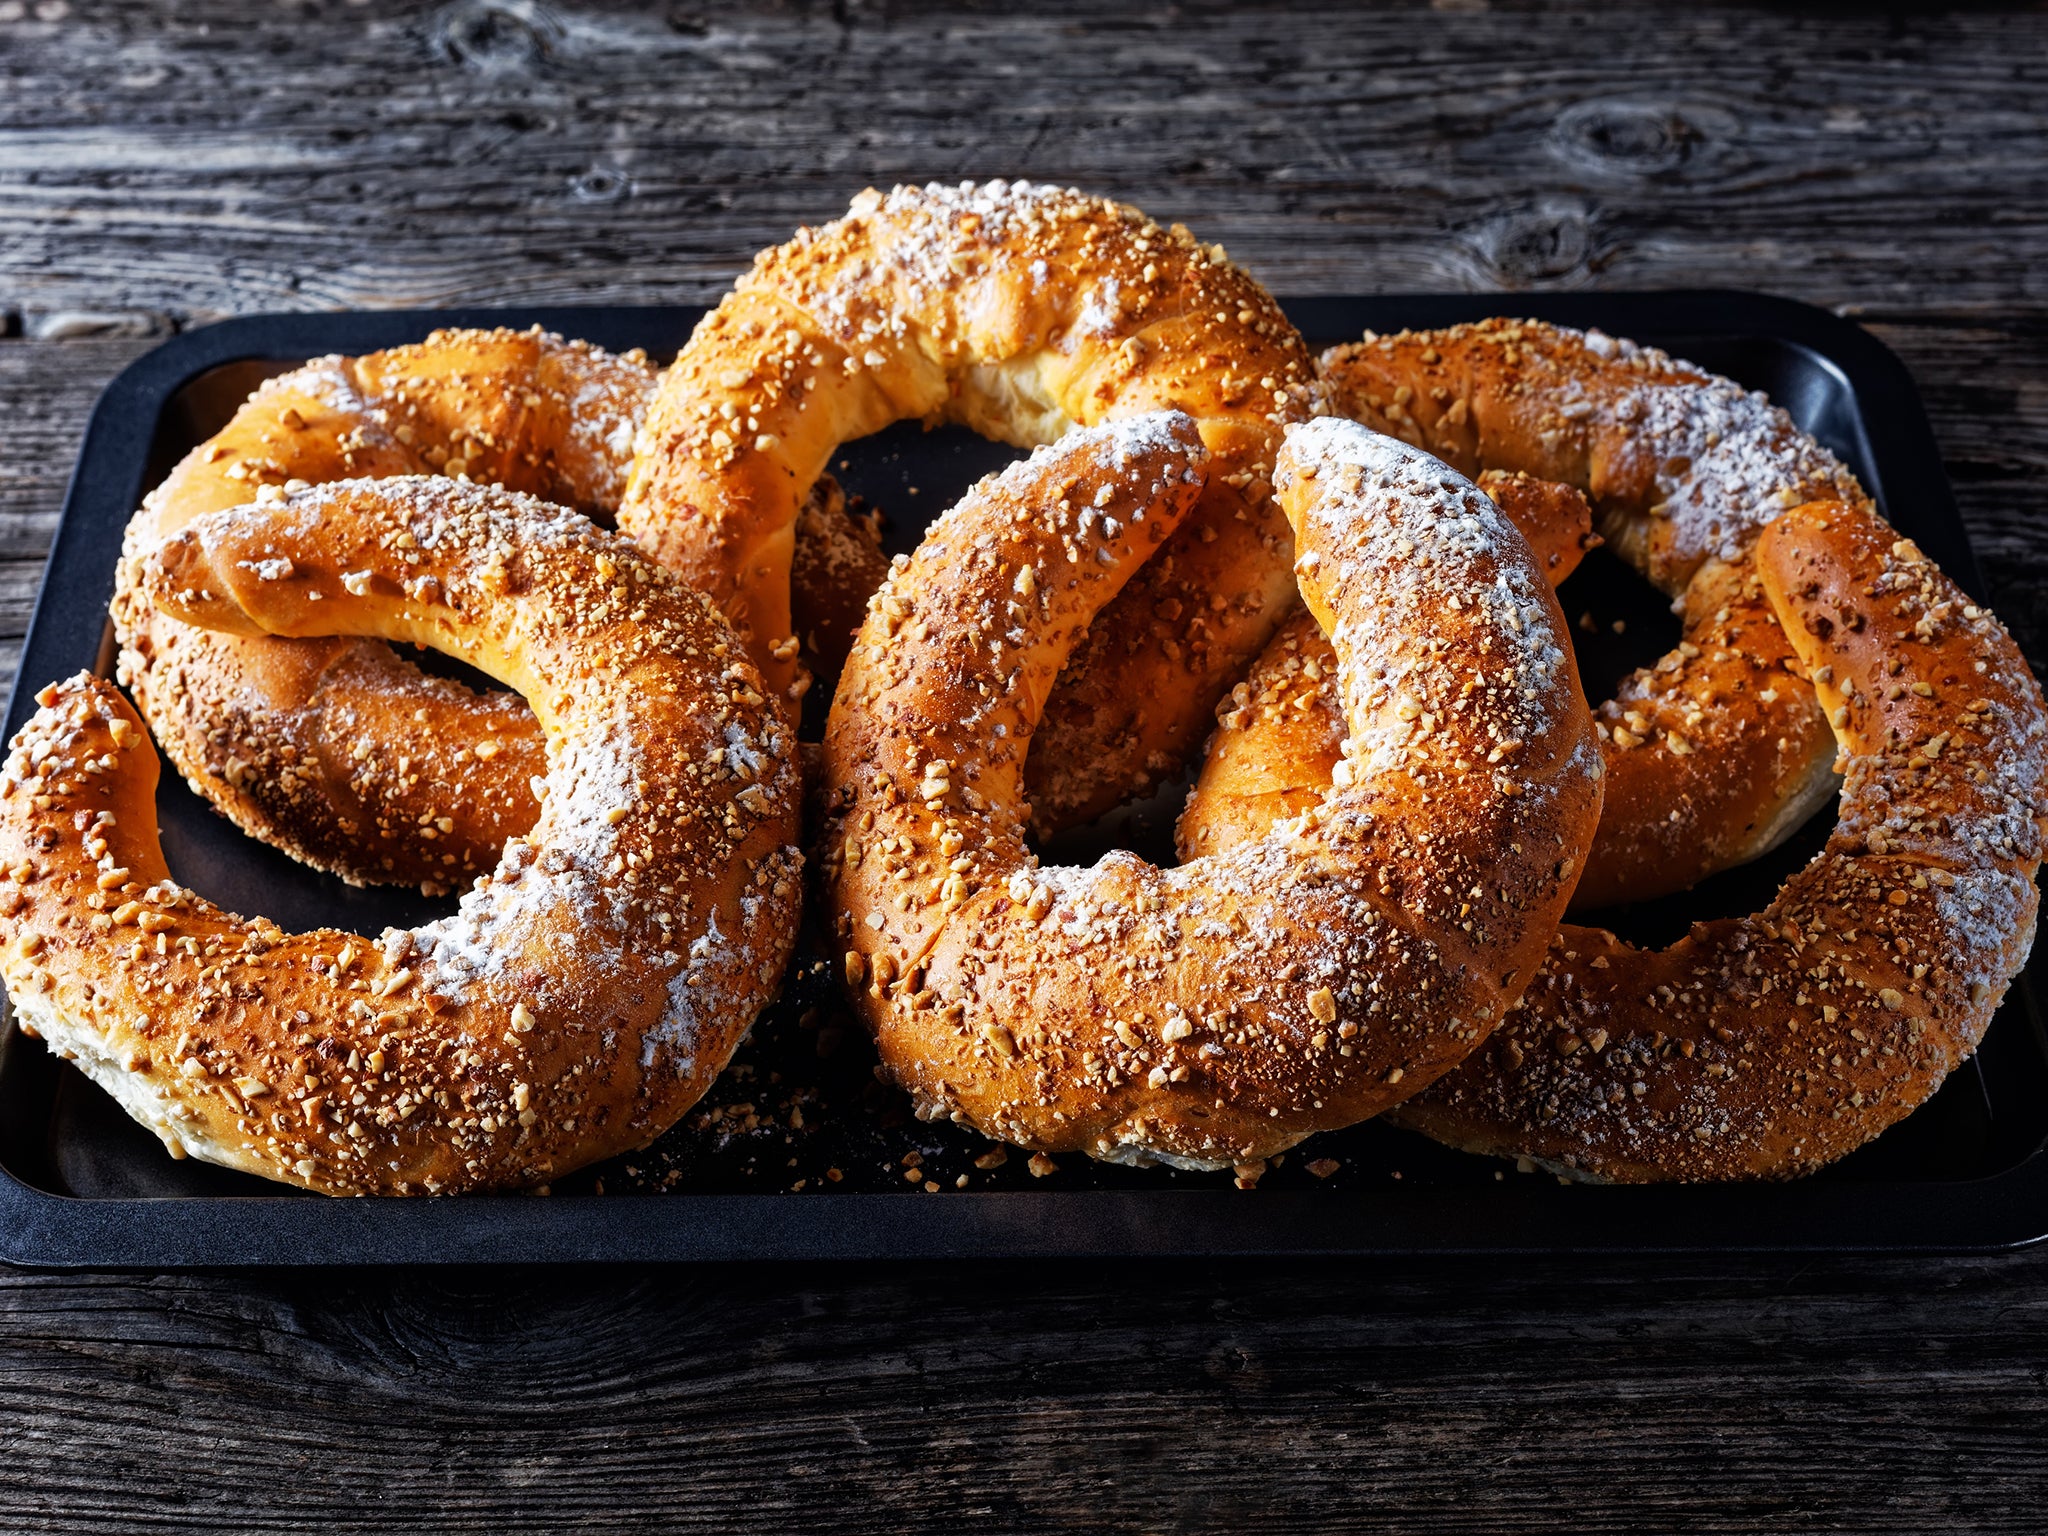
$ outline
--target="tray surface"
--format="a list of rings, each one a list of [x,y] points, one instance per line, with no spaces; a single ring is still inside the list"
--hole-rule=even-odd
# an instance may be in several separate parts
[[[839,1008],[827,965],[801,951],[784,994],[703,1102],[655,1147],[560,1181],[550,1197],[327,1201],[196,1162],[174,1162],[103,1093],[8,1023],[0,1037],[0,1259],[55,1266],[999,1256],[1531,1251],[1989,1249],[2048,1235],[2048,1051],[2029,970],[2019,978],[1977,1056],[1922,1109],[1873,1144],[1810,1180],[1773,1187],[1617,1189],[1571,1186],[1373,1124],[1311,1138],[1244,1193],[1223,1176],[1112,1168],[1073,1154],[1043,1178],[970,1131],[915,1122],[902,1095],[876,1084],[865,1035]],[[259,379],[321,352],[357,353],[418,338],[437,325],[533,324],[667,360],[703,311],[608,308],[252,316],[174,338],[111,383],[89,424],[8,713],[10,739],[42,684],[85,667],[111,671],[105,611],[121,531],[138,499],[190,445],[217,430]],[[1510,311],[1657,343],[1768,394],[1853,467],[1891,519],[1973,593],[1982,587],[1911,382],[1892,354],[1851,323],[1793,302],[1736,292],[1300,299],[1285,305],[1317,348],[1372,330],[1441,325]],[[159,797],[167,856],[177,878],[230,907],[293,927],[409,925],[453,908],[415,893],[353,890],[246,839],[168,773]],[[905,425],[841,449],[834,473],[886,512],[891,549],[913,548],[925,523],[973,480],[1016,455],[962,431]],[[1665,600],[1612,560],[1596,555],[1560,592],[1578,643],[1593,695],[1677,639]],[[1698,918],[1752,911],[1825,840],[1830,810],[1771,857],[1679,895],[1600,918],[1630,939],[1664,943]],[[1168,859],[1177,788],[1047,852],[1080,863],[1115,845]]]

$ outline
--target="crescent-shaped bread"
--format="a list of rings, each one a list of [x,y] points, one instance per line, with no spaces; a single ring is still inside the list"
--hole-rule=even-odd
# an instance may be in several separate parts
[[[1080,633],[1195,508],[1212,461],[1189,417],[1169,413],[1076,433],[980,486],[944,516],[875,600],[836,696],[825,745],[833,818],[819,859],[856,1006],[875,1033],[884,1067],[929,1118],[948,1116],[1027,1147],[1210,1168],[1252,1161],[1403,1099],[1463,1058],[1491,1031],[1539,963],[1599,813],[1599,754],[1566,650],[1562,616],[1528,544],[1473,485],[1416,449],[1330,418],[1289,429],[1275,477],[1298,547],[1302,597],[1333,632],[1352,733],[1342,789],[1261,840],[1165,871],[1119,851],[1088,868],[1043,868],[1027,848],[1022,800],[1028,752],[1045,699]]]
[[[45,690],[0,775],[0,969],[18,1020],[100,1083],[171,1149],[331,1194],[440,1192],[527,1187],[654,1139],[708,1088],[780,981],[800,903],[793,735],[731,631],[710,604],[619,538],[550,503],[434,477],[335,483],[205,516],[168,537],[134,572],[138,592],[185,622],[245,636],[365,635],[444,648],[525,695],[546,737],[549,769],[539,821],[443,920],[373,938],[328,930],[297,934],[226,912],[170,879],[156,831],[156,759],[138,718],[110,684],[84,676]]]

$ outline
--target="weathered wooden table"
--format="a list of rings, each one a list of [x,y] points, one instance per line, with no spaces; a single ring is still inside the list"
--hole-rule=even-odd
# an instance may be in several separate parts
[[[87,409],[108,377],[165,333],[225,315],[289,307],[713,299],[757,248],[837,212],[864,183],[1026,174],[1117,194],[1224,243],[1278,291],[1503,289],[1688,285],[1762,287],[1853,314],[1902,354],[1924,392],[1997,606],[2037,663],[2048,651],[2048,67],[2048,16],[2039,5],[1885,17],[1750,6],[1282,8],[860,5],[620,7],[480,0],[433,6],[0,0],[0,630],[9,674]],[[1941,1261],[1060,1265],[748,1271],[75,1277],[0,1272],[0,1528],[11,1530],[703,1529],[970,1530],[2041,1530],[2048,1525],[2048,1256]]]

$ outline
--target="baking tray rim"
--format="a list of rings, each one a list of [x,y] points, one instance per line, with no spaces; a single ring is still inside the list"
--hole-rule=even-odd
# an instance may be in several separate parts
[[[1480,1189],[1275,1191],[1189,1189],[914,1193],[507,1196],[325,1201],[300,1195],[106,1199],[43,1191],[0,1164],[0,1262],[46,1269],[166,1269],[408,1264],[690,1262],[1000,1258],[1857,1253],[2010,1251],[2048,1238],[2048,1143],[2005,1168],[1972,1180],[1631,1188]],[[1878,339],[1844,316],[1797,300],[1734,288],[1514,294],[1316,294],[1281,301],[1310,336],[1352,329],[1315,322],[1364,303],[1401,305],[1417,327],[1503,312],[1632,334],[1754,336],[1802,348],[1846,385],[1874,457],[1932,471],[1921,487],[1960,546],[1943,560],[1960,584],[1981,594],[1981,577],[1956,516],[1932,431],[1906,366]],[[104,389],[88,421],[9,697],[9,737],[43,678],[33,661],[64,629],[46,609],[53,574],[77,555],[66,547],[73,506],[106,495],[133,506],[162,407],[181,386],[221,363],[388,345],[440,326],[535,324],[574,335],[595,316],[658,315],[693,321],[705,305],[530,306],[279,312],[233,317],[170,338],[129,364]],[[1852,1216],[1856,1237],[1813,1235]],[[1874,493],[1890,491],[1873,462]]]

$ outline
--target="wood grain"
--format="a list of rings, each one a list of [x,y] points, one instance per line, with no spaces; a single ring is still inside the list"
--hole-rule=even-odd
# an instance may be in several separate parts
[[[527,1530],[1190,1531],[2038,1531],[2039,1445],[2048,1425],[2039,1366],[2048,1338],[2036,1266],[1980,1261],[1595,1269],[1549,1262],[1478,1276],[1459,1266],[1121,1266],[1085,1276],[1027,1266],[834,1273],[363,1275],[297,1280],[11,1278],[0,1367],[11,1436],[0,1514],[12,1530]]]
[[[1117,193],[1224,242],[1280,292],[1738,284],[1844,308],[1902,354],[1924,394],[1997,605],[2037,663],[2048,661],[2048,373],[2048,15],[2039,4],[1877,14],[1783,6],[1274,6],[580,5],[470,0],[440,6],[0,0],[0,670],[10,676],[73,453],[98,388],[160,335],[228,313],[344,305],[708,300],[753,253],[872,182],[1022,173]],[[132,1277],[0,1275],[0,1530],[688,1530],[1485,1531],[2040,1530],[2048,1414],[2048,1259],[1940,1261],[872,1267],[852,1270]]]

